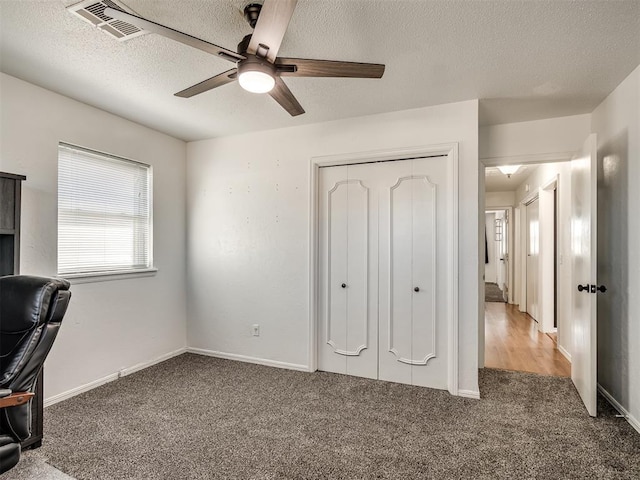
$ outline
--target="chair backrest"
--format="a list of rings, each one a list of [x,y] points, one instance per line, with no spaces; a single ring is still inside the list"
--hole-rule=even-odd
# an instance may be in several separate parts
[[[19,275],[15,276],[0,277],[0,388],[8,388],[15,392],[24,391],[33,391],[38,375],[53,344],[70,299],[69,284],[66,280]],[[20,442],[30,436],[30,402],[20,406],[5,408],[0,411],[0,428],[5,432],[11,432]]]

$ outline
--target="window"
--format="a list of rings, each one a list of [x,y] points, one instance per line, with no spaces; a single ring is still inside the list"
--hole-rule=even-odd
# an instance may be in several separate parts
[[[151,240],[151,166],[67,144],[59,143],[58,181],[58,273],[62,276],[83,276],[133,272],[151,269],[152,263]]]

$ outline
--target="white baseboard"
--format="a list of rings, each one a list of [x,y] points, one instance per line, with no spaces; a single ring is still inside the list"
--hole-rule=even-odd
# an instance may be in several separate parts
[[[152,360],[145,362],[140,363],[128,368],[124,368],[119,371],[120,376],[126,376],[149,367],[167,360],[187,352],[187,347],[184,347],[160,356]]]
[[[640,432],[640,422],[632,415],[604,388],[598,383],[598,390],[607,400],[631,425],[639,434]]]
[[[47,407],[93,389],[110,382],[118,379],[120,376],[119,372],[115,372],[104,377],[74,388],[56,395],[49,397],[44,400],[44,407]]]
[[[186,352],[188,350],[184,347],[168,353],[149,361],[137,364],[131,367],[121,369],[121,370],[80,386],[74,388],[56,395],[49,397],[44,400],[44,408],[93,389],[122,377],[159,363]]]
[[[187,347],[186,351],[190,353],[243,362],[279,368],[301,371],[307,372],[311,371],[307,365],[296,364],[285,362],[242,355],[209,350],[205,349],[191,347]]]
[[[458,392],[458,396],[466,398],[479,399],[480,399],[480,392],[478,391],[465,390],[459,389]]]
[[[561,354],[570,362],[571,362],[571,354],[563,347],[559,344],[558,343],[557,347]]]

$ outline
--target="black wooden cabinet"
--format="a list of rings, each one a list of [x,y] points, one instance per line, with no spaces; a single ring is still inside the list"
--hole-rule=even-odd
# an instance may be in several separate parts
[[[4,173],[0,172],[0,276],[19,274],[20,248],[20,216],[21,194],[21,182],[25,180],[25,176]]]
[[[20,222],[22,181],[26,180],[25,176],[0,172],[0,276],[20,274]],[[22,448],[36,448],[41,445],[43,433],[43,376],[42,371],[36,385],[35,396],[31,401],[32,425],[30,437],[22,443]]]

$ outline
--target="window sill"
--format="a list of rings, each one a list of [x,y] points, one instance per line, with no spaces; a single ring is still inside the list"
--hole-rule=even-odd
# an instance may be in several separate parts
[[[94,283],[118,280],[139,278],[155,276],[158,270],[157,268],[150,268],[146,269],[139,269],[127,271],[103,272],[87,273],[58,275],[73,284]]]

